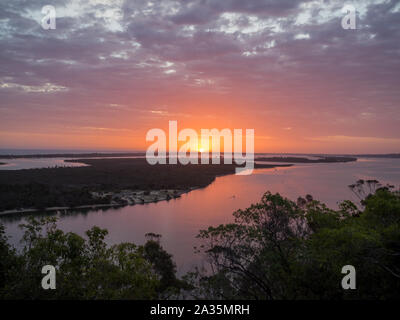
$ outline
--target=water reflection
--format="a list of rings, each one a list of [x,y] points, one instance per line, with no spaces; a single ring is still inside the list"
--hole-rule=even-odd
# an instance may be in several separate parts
[[[254,170],[252,175],[246,176],[231,175],[216,178],[215,182],[203,189],[199,189],[184,195],[180,198],[161,202],[120,208],[91,210],[87,212],[68,212],[58,213],[60,228],[66,231],[72,231],[82,235],[94,225],[109,229],[108,243],[112,244],[127,241],[131,241],[139,244],[145,241],[144,235],[149,232],[157,233],[162,235],[162,245],[173,255],[181,273],[200,263],[201,258],[193,254],[193,246],[197,245],[195,237],[199,230],[210,226],[233,221],[232,214],[235,210],[247,207],[251,204],[257,202],[265,191],[277,192],[296,201],[298,196],[309,194],[333,207],[337,207],[337,202],[348,199],[358,201],[347,186],[359,179],[376,179],[383,183],[389,183],[398,187],[400,183],[400,159],[361,159],[357,162],[343,163],[311,164],[297,164],[292,167]],[[2,218],[6,225],[7,233],[12,236],[11,242],[17,246],[22,233],[18,226],[21,222],[21,216]]]

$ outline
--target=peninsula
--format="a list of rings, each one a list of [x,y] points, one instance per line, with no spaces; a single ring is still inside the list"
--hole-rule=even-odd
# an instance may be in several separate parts
[[[237,166],[232,164],[166,165],[151,165],[143,158],[111,158],[106,159],[71,159],[65,161],[83,163],[89,165],[81,167],[67,167],[15,170],[0,170],[0,213],[28,212],[49,209],[93,207],[102,206],[120,206],[152,202],[176,198],[189,191],[209,185],[217,176],[234,174]],[[282,164],[256,164],[254,168],[271,168],[281,166],[291,166]]]

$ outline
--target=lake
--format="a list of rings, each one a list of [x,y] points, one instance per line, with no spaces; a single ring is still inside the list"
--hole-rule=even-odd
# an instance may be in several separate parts
[[[304,196],[309,193],[316,199],[324,202],[331,207],[337,207],[337,202],[348,199],[355,201],[357,200],[347,186],[359,179],[376,179],[383,183],[389,183],[395,185],[397,189],[400,184],[400,159],[359,158],[358,162],[315,164],[297,164],[292,167],[254,170],[252,175],[246,176],[232,175],[219,177],[210,185],[202,189],[198,189],[173,200],[106,210],[90,211],[86,213],[75,213],[59,216],[58,226],[65,231],[72,231],[82,235],[87,230],[95,225],[108,229],[109,233],[106,241],[110,244],[129,241],[139,244],[145,243],[145,234],[149,232],[157,233],[162,235],[161,242],[165,249],[174,256],[180,274],[189,270],[195,265],[201,264],[201,257],[193,253],[193,246],[198,244],[195,237],[199,230],[212,226],[233,221],[232,213],[238,209],[243,209],[260,200],[263,193],[269,190],[273,193],[277,192],[295,201],[298,196]],[[24,218],[7,219],[2,217],[8,235],[12,237],[9,241],[18,247],[22,233],[18,226]]]

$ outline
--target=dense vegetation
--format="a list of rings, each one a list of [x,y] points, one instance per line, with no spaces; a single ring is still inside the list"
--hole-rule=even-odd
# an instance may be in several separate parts
[[[213,273],[196,272],[191,275],[192,282],[197,289],[193,291],[194,297],[203,297],[229,299],[400,299],[400,195],[389,187],[381,187],[368,193],[374,186],[380,186],[374,181],[360,181],[351,187],[355,192],[368,194],[361,204],[364,207],[360,210],[350,201],[342,202],[339,210],[333,210],[307,196],[306,199],[301,198],[295,203],[276,194],[266,193],[258,203],[245,210],[234,212],[235,222],[201,231],[199,237],[204,240],[204,246],[199,249],[205,253],[212,266]],[[357,282],[357,290],[342,290],[341,280],[344,276],[341,271],[344,265],[352,265],[356,268]]]
[[[260,202],[246,209],[234,212],[235,222],[200,231],[199,236],[204,242],[199,249],[211,264],[209,268],[195,270],[184,277],[185,281],[176,278],[176,268],[171,256],[159,244],[159,235],[149,234],[147,243],[143,246],[127,243],[107,247],[104,239],[108,231],[94,227],[86,233],[86,238],[56,229],[54,218],[31,219],[25,224],[24,249],[18,253],[8,243],[3,227],[0,227],[0,299],[144,299],[189,297],[215,299],[400,299],[400,194],[390,186],[382,187],[375,181],[360,181],[349,187],[360,196],[365,195],[357,206],[349,201],[342,202],[338,210],[332,210],[308,195],[293,202],[277,194],[265,193]],[[43,290],[40,285],[42,277],[41,268],[48,263],[57,266],[57,290]],[[340,284],[344,275],[341,271],[344,265],[352,265],[356,268],[357,289],[345,291]]]
[[[109,203],[108,198],[99,199],[95,199],[89,191],[89,188],[73,186],[67,186],[57,185],[53,186],[46,184],[37,183],[17,184],[0,184],[0,211],[25,208],[32,208],[40,210],[50,207],[71,207],[84,205],[105,204]]]
[[[131,243],[122,243],[108,248],[105,242],[106,230],[94,227],[86,232],[87,237],[83,238],[74,233],[66,233],[56,228],[55,218],[45,218],[38,220],[30,218],[28,223],[21,226],[26,229],[23,239],[24,247],[21,253],[17,253],[7,242],[3,227],[0,224],[0,298],[5,299],[153,299],[157,298],[164,299],[177,294],[186,286],[184,282],[175,278],[176,268],[169,254],[159,245],[158,235],[150,235],[148,240],[144,246],[137,246]],[[43,276],[41,270],[44,265],[53,265],[57,267],[56,290],[44,290],[41,286],[41,280]]]
[[[169,189],[188,190],[193,187],[204,187],[211,183],[217,175],[234,174],[236,166],[227,164],[213,165],[149,165],[145,158],[121,158],[119,159],[97,159],[69,160],[90,165],[83,167],[71,167],[15,170],[0,170],[0,211],[24,208],[42,209],[46,207],[72,207],[76,206],[108,203],[108,199],[94,199],[89,191],[119,191],[124,189],[139,190],[154,190]],[[259,168],[270,168],[274,165],[258,165]]]

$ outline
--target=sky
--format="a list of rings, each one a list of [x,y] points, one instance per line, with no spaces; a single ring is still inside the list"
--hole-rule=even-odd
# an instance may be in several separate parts
[[[203,128],[255,129],[255,152],[340,153],[381,153],[400,152],[400,2],[392,0],[337,1],[257,0],[188,0],[184,1],[100,0],[1,0],[0,5],[0,148],[28,148],[144,150],[151,144],[145,140],[147,131],[154,128],[167,129],[169,120],[178,120],[178,129],[191,128],[199,132]],[[56,29],[44,30],[41,24],[44,5],[53,5],[56,10]],[[356,10],[356,29],[342,29],[342,18],[347,14],[341,11],[345,4],[353,5]]]

